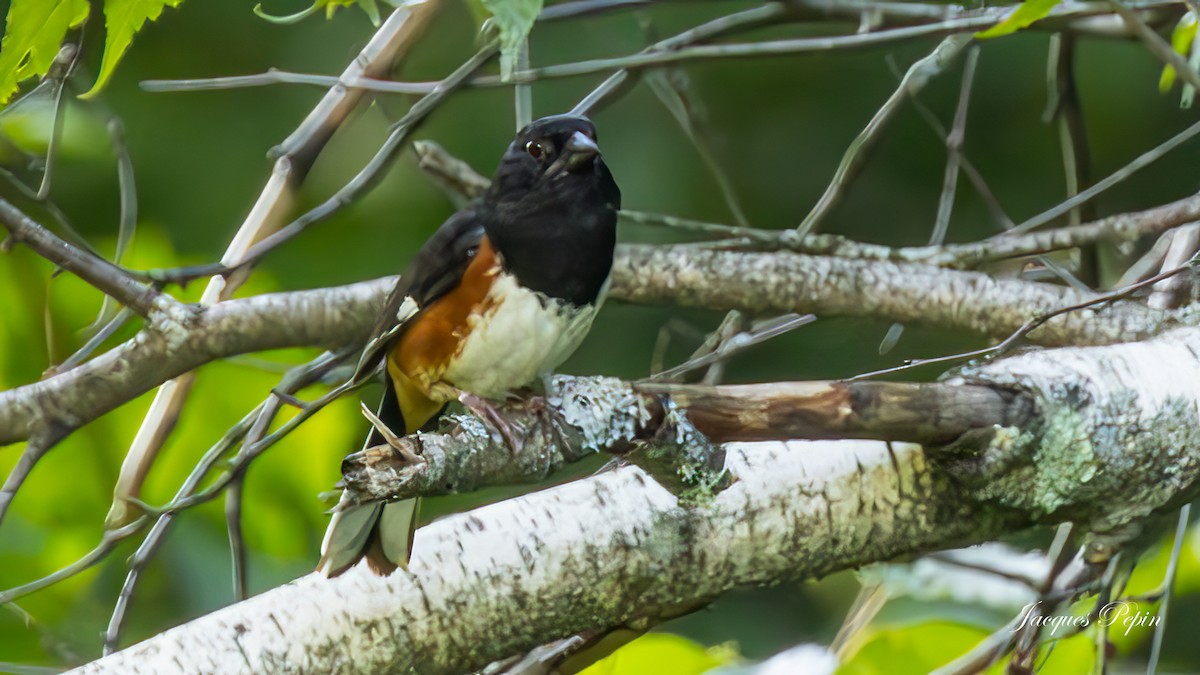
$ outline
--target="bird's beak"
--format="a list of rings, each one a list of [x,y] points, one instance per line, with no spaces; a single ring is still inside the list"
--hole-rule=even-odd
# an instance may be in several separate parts
[[[568,140],[560,157],[553,163],[548,172],[552,176],[566,171],[571,172],[590,165],[593,160],[600,152],[596,142],[583,133],[576,131]]]

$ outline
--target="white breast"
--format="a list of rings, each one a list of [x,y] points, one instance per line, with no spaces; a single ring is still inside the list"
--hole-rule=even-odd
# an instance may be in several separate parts
[[[512,389],[529,384],[557,367],[573,353],[585,337],[604,296],[603,291],[595,306],[577,307],[520,286],[512,275],[500,273],[492,286],[483,313],[468,317],[469,331],[460,351],[449,365],[442,379],[455,387],[483,397],[495,398]]]

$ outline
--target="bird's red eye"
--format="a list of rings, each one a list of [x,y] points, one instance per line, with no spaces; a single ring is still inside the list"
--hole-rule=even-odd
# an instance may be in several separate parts
[[[542,143],[535,141],[530,141],[526,144],[525,148],[529,155],[535,159],[540,159],[546,151]]]

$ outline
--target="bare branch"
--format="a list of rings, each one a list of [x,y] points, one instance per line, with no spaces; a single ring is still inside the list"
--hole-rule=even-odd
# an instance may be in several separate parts
[[[320,379],[349,356],[348,352],[337,354],[326,352],[309,363],[290,369],[284,376],[277,390],[273,390],[266,400],[247,415],[206,452],[177,491],[170,508],[156,510],[157,518],[152,528],[129,561],[126,579],[115,605],[105,636],[105,653],[110,653],[118,646],[124,618],[143,572],[157,552],[176,513],[213,498],[227,488],[235,505],[240,501],[240,489],[245,472],[251,462],[276,441],[323,407],[324,403],[335,398],[348,390],[347,386],[339,387],[295,416],[274,433],[264,437],[285,398]],[[241,449],[224,474],[202,490],[200,485],[222,457],[240,441]],[[235,591],[244,598],[244,572],[235,556]],[[239,532],[230,519],[233,551],[237,557]],[[156,511],[143,507],[143,511]]]
[[[141,283],[117,266],[92,253],[75,247],[40,225],[7,201],[0,198],[0,224],[8,230],[13,241],[25,244],[37,253],[56,265],[74,274],[107,295],[111,296],[143,317],[149,317],[153,314],[176,313],[184,311],[182,306],[168,295]]]
[[[129,341],[72,370],[26,386],[0,393],[0,443],[11,443],[31,436],[42,429],[71,430],[126,402],[166,380],[215,359],[241,353],[301,345],[336,346],[364,339],[395,279],[382,279],[350,286],[284,294],[266,295],[223,303],[200,311],[174,333],[145,330]]]
[[[851,260],[784,253],[747,253],[679,247],[624,246],[615,261],[613,297],[636,303],[677,305],[721,310],[738,309],[752,314],[809,313],[820,315],[865,316],[897,322],[955,328],[1003,338],[1019,330],[1032,317],[1092,301],[1095,296],[1056,286],[1013,279],[997,279],[981,273],[952,271],[914,264]],[[1150,336],[1177,322],[1194,322],[1182,313],[1166,313],[1125,301],[1060,316],[1048,321],[1028,337],[1043,345],[1098,344],[1134,340]]]
[[[960,329],[1002,338],[1021,330],[1030,318],[1079,306],[1085,309],[1054,317],[1027,337],[1043,345],[1100,344],[1144,338],[1176,324],[1194,324],[1200,317],[1188,309],[1165,311],[1049,285],[914,264],[853,260],[786,253],[746,253],[681,246],[661,247],[630,245],[619,247],[614,264],[612,298],[631,302],[702,307],[770,315],[787,313],[855,316]],[[390,280],[384,279],[336,288],[270,295],[224,303],[196,314],[174,332],[144,331],[132,340],[66,373],[0,394],[0,443],[11,443],[44,428],[74,429],[169,378],[218,357],[289,346],[348,344],[363,337],[381,305]],[[1090,307],[1099,297],[1107,306]]]
[[[1104,241],[1117,243],[1135,240],[1143,236],[1158,234],[1200,219],[1200,194],[1142,211],[1109,216],[1089,223],[1052,229],[1042,232],[1018,233],[1012,230],[981,241],[927,246],[892,247],[855,241],[838,235],[814,234],[801,237],[795,231],[746,228],[657,214],[625,210],[621,216],[638,223],[665,226],[727,238],[748,238],[755,244],[769,248],[809,254],[871,260],[885,260],[970,270],[987,262],[1064,250]]]
[[[452,416],[447,432],[398,439],[394,446],[386,445],[354,453],[343,463],[344,483],[358,498],[381,500],[458,493],[495,485],[537,482],[567,464],[598,451],[626,455],[635,441],[674,434],[671,411],[683,410],[689,425],[713,442],[848,438],[947,443],[971,432],[1018,424],[1028,412],[1028,402],[986,386],[873,382],[791,382],[754,385],[711,386],[624,382],[610,378],[555,377],[554,411],[542,409],[543,403],[510,403],[500,408],[505,422],[521,442],[517,448],[509,448],[506,439],[473,417]],[[635,463],[644,463],[638,453],[627,456]]]
[[[905,74],[896,90],[880,108],[847,149],[831,182],[808,214],[796,228],[801,235],[812,233],[839,202],[845,189],[865,162],[866,156],[882,136],[882,132],[901,107],[904,101],[922,89],[926,84],[952,64],[972,40],[972,35],[958,34],[947,37],[928,55],[912,64]]]
[[[1003,20],[1012,9],[1008,7],[972,9],[951,5],[922,5],[902,3],[830,3],[809,1],[790,3],[800,6],[801,11],[789,16],[786,6],[766,5],[759,9],[781,18],[800,19],[807,16],[827,20],[859,19],[864,12],[874,14],[880,19],[872,26],[881,30],[850,35],[683,47],[696,39],[680,34],[670,50],[661,44],[639,53],[620,57],[596,59],[515,71],[512,81],[504,81],[498,76],[480,76],[469,81],[466,86],[505,86],[528,83],[543,79],[567,77],[615,71],[605,89],[616,87],[631,71],[689,61],[783,55],[862,48],[899,41],[983,30]],[[1049,17],[1035,24],[1036,29],[1058,31],[1069,30],[1087,34],[1125,37],[1130,33],[1111,8],[1103,3],[1078,2],[1057,7]],[[153,91],[206,89],[286,83],[324,85],[329,82],[326,76],[270,71],[258,75],[172,81],[149,81],[142,85]],[[392,82],[363,77],[341,82],[345,86],[360,90],[401,93],[427,93],[432,83]],[[1139,12],[1159,10],[1169,13],[1176,11],[1178,3],[1168,0],[1138,3]],[[714,26],[738,15],[731,15],[710,22]]]
[[[392,128],[386,140],[369,162],[344,186],[321,204],[248,246],[236,263],[223,262],[226,273],[244,270],[280,245],[297,236],[309,226],[324,220],[362,196],[376,184],[401,150],[410,133],[418,125],[471,75],[491,59],[497,51],[497,43],[493,42],[480,50],[435,87],[434,91],[420,99]]]

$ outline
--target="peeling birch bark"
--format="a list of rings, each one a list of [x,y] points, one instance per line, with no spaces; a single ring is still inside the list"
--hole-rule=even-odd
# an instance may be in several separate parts
[[[980,448],[964,442],[962,452],[944,452],[942,461],[979,499],[1018,509],[1043,522],[1076,521],[1095,533],[1132,536],[1139,520],[1177,507],[1194,498],[1200,485],[1200,329],[1180,329],[1146,341],[1101,347],[1031,351],[982,366],[967,368],[952,380],[1020,391],[1033,401],[1035,423],[1022,428],[1001,429]]]
[[[734,587],[821,576],[831,571],[934,546],[982,540],[1022,524],[1008,512],[998,515],[964,498],[948,480],[931,472],[920,446],[862,441],[733,444],[727,447],[729,468],[737,482],[705,503],[688,508],[635,467],[627,467],[441,520],[418,531],[410,570],[380,579],[359,566],[332,580],[314,574],[164,633],[76,671],[82,673],[259,673],[320,672],[459,673],[583,629],[652,622]]]
[[[462,672],[577,632],[615,627],[643,628],[705,602],[727,589],[811,577],[900,555],[990,540],[1033,524],[1072,520],[1118,546],[1136,536],[1144,523],[1196,495],[1200,471],[1200,329],[1180,329],[1141,343],[1028,352],[963,370],[945,383],[1007,389],[1034,403],[1023,426],[1001,426],[967,434],[956,443],[941,448],[875,441],[807,441],[731,443],[724,446],[733,485],[705,499],[682,501],[633,465],[435,522],[418,532],[411,570],[382,579],[357,568],[331,581],[312,575],[164,633],[83,668],[78,672]],[[611,430],[601,414],[592,420],[597,440],[619,435],[629,421],[613,420]]]

